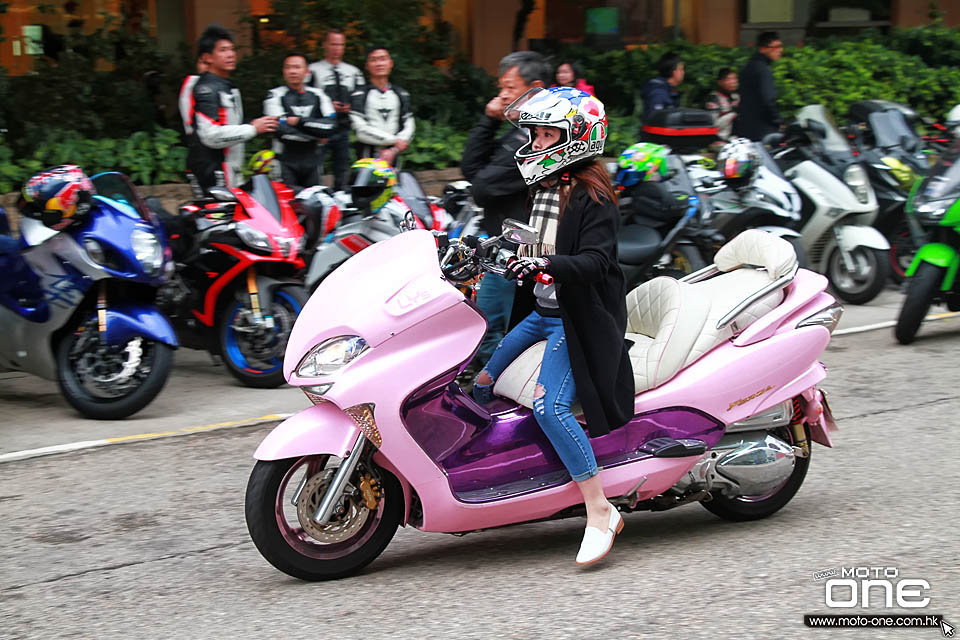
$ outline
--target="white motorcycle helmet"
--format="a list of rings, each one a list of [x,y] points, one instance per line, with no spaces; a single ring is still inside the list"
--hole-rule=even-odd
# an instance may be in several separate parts
[[[596,98],[580,90],[564,87],[556,87],[549,89],[538,88],[529,90],[504,110],[505,118],[516,126],[527,131],[529,136],[528,142],[514,154],[521,174],[529,186],[585,160],[598,156],[602,153],[607,135],[607,120],[603,104]],[[533,150],[534,130],[536,126],[549,126],[559,128],[561,132],[559,141],[547,149]]]
[[[746,138],[738,137],[732,139],[723,146],[717,156],[717,164],[724,177],[728,179],[748,179],[755,170],[758,159],[753,146],[753,142]]]
[[[945,124],[949,133],[956,139],[960,139],[960,104],[958,104],[949,111]]]

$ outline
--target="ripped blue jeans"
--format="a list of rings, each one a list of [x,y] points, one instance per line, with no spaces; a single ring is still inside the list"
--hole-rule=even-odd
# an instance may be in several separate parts
[[[484,369],[494,382],[510,364],[525,350],[532,345],[546,338],[547,342],[538,379],[538,386],[542,386],[545,392],[540,398],[536,397],[540,392],[535,393],[534,406],[535,418],[575,482],[585,481],[599,472],[594,453],[584,429],[576,420],[570,410],[576,399],[576,390],[561,318],[544,317],[534,311],[505,336]],[[488,385],[475,384],[473,392],[475,399],[483,405],[493,400],[492,383]]]

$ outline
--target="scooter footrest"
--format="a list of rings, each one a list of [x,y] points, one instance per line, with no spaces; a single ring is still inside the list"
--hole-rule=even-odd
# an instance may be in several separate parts
[[[700,455],[704,454],[708,448],[704,441],[697,439],[677,439],[666,437],[660,437],[649,440],[638,448],[639,450],[650,454],[655,457],[668,458],[684,457]]]

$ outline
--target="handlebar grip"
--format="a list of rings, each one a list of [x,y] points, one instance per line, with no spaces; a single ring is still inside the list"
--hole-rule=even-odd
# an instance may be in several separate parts
[[[551,275],[541,272],[536,275],[535,281],[542,284],[546,286],[552,285],[554,283],[554,279]]]

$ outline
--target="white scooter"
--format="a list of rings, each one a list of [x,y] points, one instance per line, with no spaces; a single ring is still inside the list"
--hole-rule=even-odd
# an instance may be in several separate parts
[[[875,298],[883,288],[889,276],[889,243],[878,230],[871,226],[878,215],[878,203],[864,167],[856,160],[847,138],[840,133],[826,109],[821,105],[808,105],[796,113],[796,121],[788,126],[784,134],[772,134],[763,141],[773,146],[773,157],[786,177],[802,195],[802,214],[801,243],[811,268],[825,274],[840,299],[850,304],[864,304]]]

